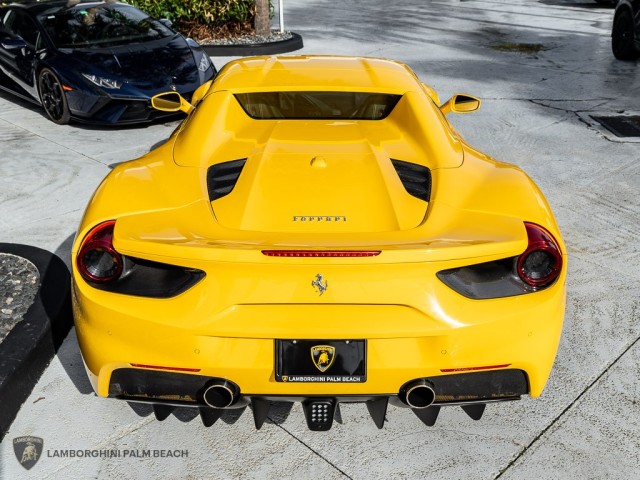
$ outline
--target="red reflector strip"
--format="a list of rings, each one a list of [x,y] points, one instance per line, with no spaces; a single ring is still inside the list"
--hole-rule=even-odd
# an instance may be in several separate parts
[[[469,367],[456,368],[446,369],[440,369],[441,372],[446,373],[456,372],[471,371],[476,371],[503,368],[509,367],[512,364],[504,364],[500,365],[487,366]]]
[[[345,251],[323,250],[262,250],[262,253],[267,256],[280,257],[370,257],[379,255],[381,251]]]
[[[133,367],[149,369],[162,370],[172,371],[187,372],[199,372],[201,369],[191,368],[175,367],[159,366],[140,364],[133,364],[132,362],[131,366]]]
[[[63,90],[66,91],[73,91],[73,88],[65,85],[62,85]]]

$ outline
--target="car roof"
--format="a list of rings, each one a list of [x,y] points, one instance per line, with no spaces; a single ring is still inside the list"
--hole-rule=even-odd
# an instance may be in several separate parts
[[[254,57],[237,60],[226,65],[220,72],[216,80],[216,90],[229,90],[234,92],[288,90],[306,90],[367,91],[386,93],[402,93],[420,88],[419,81],[413,72],[405,65],[394,61],[376,58],[339,56],[317,56],[270,56]]]

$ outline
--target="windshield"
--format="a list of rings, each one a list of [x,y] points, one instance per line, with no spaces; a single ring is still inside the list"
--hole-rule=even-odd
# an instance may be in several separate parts
[[[389,115],[401,97],[401,95],[355,92],[306,91],[298,92],[263,92],[235,94],[235,97],[248,115],[255,119],[341,119],[364,120],[378,120],[383,119]]]
[[[98,46],[102,47],[144,42],[172,36],[176,33],[164,25],[146,14],[130,6],[121,4],[81,4],[70,8],[63,8],[47,11],[38,17],[56,47],[61,48]]]

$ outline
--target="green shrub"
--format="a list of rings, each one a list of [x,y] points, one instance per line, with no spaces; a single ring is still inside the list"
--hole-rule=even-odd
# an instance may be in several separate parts
[[[132,5],[157,18],[166,18],[176,23],[187,22],[193,22],[206,25],[217,26],[227,23],[236,23],[245,24],[252,21],[255,13],[255,0],[128,0]]]

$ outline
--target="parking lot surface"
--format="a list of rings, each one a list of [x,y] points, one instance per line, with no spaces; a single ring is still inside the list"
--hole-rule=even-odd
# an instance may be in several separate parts
[[[435,0],[430,2],[366,0],[286,0],[285,26],[303,36],[305,48],[294,54],[333,54],[383,57],[404,61],[445,100],[456,92],[470,93],[484,100],[479,113],[448,117],[470,144],[500,160],[521,166],[541,188],[554,210],[569,250],[568,300],[562,339],[552,376],[541,398],[488,406],[481,421],[473,421],[459,408],[443,409],[434,428],[425,427],[410,410],[390,407],[384,429],[378,431],[363,404],[342,405],[339,422],[327,433],[308,432],[300,404],[274,409],[264,427],[256,432],[250,412],[230,411],[209,429],[202,425],[196,410],[180,409],[160,423],[150,407],[97,398],[88,383],[73,330],[40,380],[0,446],[0,479],[37,478],[287,478],[556,479],[560,478],[627,479],[640,477],[640,264],[640,145],[637,138],[619,138],[599,126],[590,116],[631,115],[640,112],[640,79],[638,63],[616,61],[611,53],[609,36],[614,9],[585,0]],[[171,133],[177,122],[122,129],[55,125],[45,118],[43,111],[0,92],[0,241],[39,246],[68,260],[74,233],[89,197],[114,164],[140,156]],[[12,440],[25,435],[43,438],[43,453],[37,464],[27,472],[15,458]],[[213,57],[218,68],[230,59]]]

